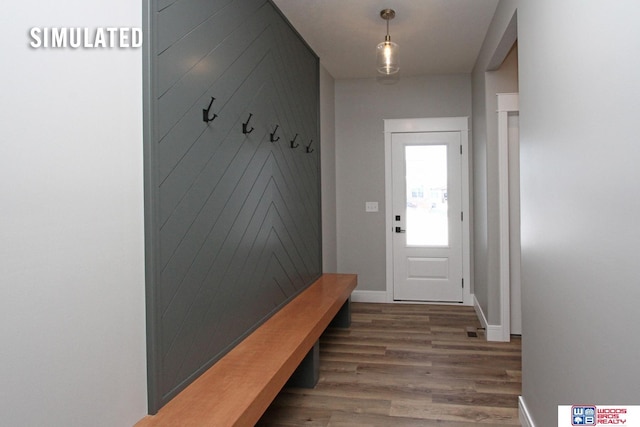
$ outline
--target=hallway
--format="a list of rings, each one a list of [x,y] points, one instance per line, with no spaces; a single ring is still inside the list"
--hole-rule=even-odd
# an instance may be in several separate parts
[[[521,350],[519,337],[513,338],[511,343],[486,342],[483,330],[477,330],[477,337],[470,336],[480,325],[472,307],[436,305],[352,303],[352,326],[347,330],[328,329],[321,340],[321,371],[319,383],[314,389],[284,388],[258,424],[264,426],[420,426],[431,425],[464,427],[478,424],[493,425],[518,425],[518,396],[521,392]]]

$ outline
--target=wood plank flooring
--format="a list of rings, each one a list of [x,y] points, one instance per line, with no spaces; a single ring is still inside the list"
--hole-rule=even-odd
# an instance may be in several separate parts
[[[520,338],[512,337],[512,343],[491,343],[486,341],[484,331],[480,330],[477,337],[470,337],[467,333],[481,327],[472,307],[433,305],[352,303],[352,326],[348,329],[327,329],[320,341],[320,379],[315,389],[284,388],[260,420],[257,426],[325,426],[329,427],[370,426],[427,426],[462,427],[480,424],[484,426],[520,425],[518,419],[517,399],[521,391],[521,353]]]

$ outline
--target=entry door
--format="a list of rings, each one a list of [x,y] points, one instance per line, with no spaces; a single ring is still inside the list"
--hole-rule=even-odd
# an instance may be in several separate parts
[[[459,132],[426,132],[422,133],[393,133],[391,137],[393,218],[393,259],[394,277],[393,294],[394,300],[451,302],[463,302],[462,216],[461,141]]]

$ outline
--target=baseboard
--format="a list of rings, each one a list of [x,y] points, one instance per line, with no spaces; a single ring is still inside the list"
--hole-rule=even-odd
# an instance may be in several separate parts
[[[480,321],[483,328],[487,329],[488,323],[481,306],[480,305],[477,299],[474,294],[473,299],[473,303],[474,309]]]
[[[353,302],[374,303],[386,303],[409,304],[427,304],[450,305],[460,306],[460,303],[441,302],[433,301],[401,301],[393,300],[391,295],[386,291],[379,291],[357,290],[357,289],[352,292],[351,299]],[[474,305],[468,302],[472,300],[475,301],[475,296],[471,293],[471,299],[467,299],[462,305]],[[476,300],[476,311],[480,308]],[[492,327],[486,328],[486,322],[482,326],[488,330]]]
[[[354,290],[351,295],[351,302],[376,303],[387,303],[387,291],[374,291],[358,290]]]
[[[474,294],[473,298],[474,302],[474,308],[483,328],[485,329],[486,337],[487,341],[495,341],[499,342],[504,341],[504,336],[503,329],[501,325],[490,325],[487,320],[482,308]]]
[[[528,410],[524,400],[523,396],[519,396],[518,400],[519,406],[519,419],[522,427],[535,427],[535,425]]]
[[[502,326],[498,325],[488,325],[486,328],[486,333],[487,341],[503,342],[506,341],[508,342],[510,340],[505,340]]]

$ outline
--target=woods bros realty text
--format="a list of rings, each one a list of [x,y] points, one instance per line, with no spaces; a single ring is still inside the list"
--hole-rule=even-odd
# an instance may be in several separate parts
[[[117,27],[94,28],[48,27],[32,27],[29,32],[29,43],[32,48],[131,48],[137,48],[142,46],[143,38],[141,28]]]

